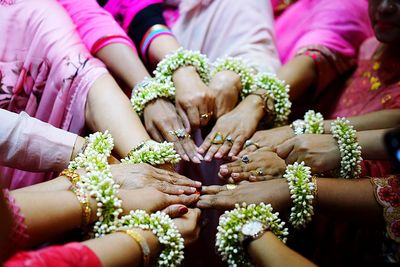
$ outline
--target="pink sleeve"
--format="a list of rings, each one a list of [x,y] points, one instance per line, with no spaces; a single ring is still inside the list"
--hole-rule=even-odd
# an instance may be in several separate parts
[[[28,171],[60,171],[66,167],[69,162],[73,148],[77,135],[68,132],[57,128],[34,118],[30,117],[24,112],[18,114],[0,109],[0,164],[6,166]]]
[[[89,51],[94,54],[100,49],[105,46],[112,43],[121,43],[129,46],[136,51],[132,42],[123,30],[114,19],[111,14],[98,5],[98,3],[94,0],[87,0],[83,1],[77,0],[58,0],[60,4],[64,7],[72,19],[77,28],[79,34]]]

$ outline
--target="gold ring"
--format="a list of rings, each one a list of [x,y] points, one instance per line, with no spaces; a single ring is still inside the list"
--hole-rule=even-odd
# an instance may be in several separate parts
[[[252,145],[256,146],[257,149],[261,148],[259,147],[261,146],[257,143],[256,143],[249,139],[248,141],[247,139],[244,145],[245,149],[246,148]]]
[[[212,141],[212,144],[223,144],[225,140],[225,139],[224,135],[221,132],[217,132],[214,137]]]
[[[227,190],[232,190],[236,189],[237,185],[233,184],[227,184],[226,186]]]
[[[257,170],[257,174],[260,176],[263,176],[264,174],[264,170],[263,172],[262,168],[258,168]]]
[[[200,118],[203,119],[207,119],[214,114],[213,113],[211,110],[211,112],[205,113],[200,115]]]

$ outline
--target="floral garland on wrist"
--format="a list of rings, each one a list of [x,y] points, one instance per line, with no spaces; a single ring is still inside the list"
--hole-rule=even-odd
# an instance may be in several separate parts
[[[175,97],[175,88],[172,83],[162,83],[155,80],[155,79],[146,78],[134,88],[132,92],[131,101],[132,106],[135,111],[139,116],[143,116],[143,111],[148,103],[158,98],[165,98],[172,101]]]
[[[199,52],[197,51],[186,50],[181,47],[173,53],[168,55],[162,60],[158,64],[154,72],[155,78],[158,82],[173,84],[172,78],[174,71],[181,67],[186,66],[191,66],[195,67],[200,77],[205,84],[208,84],[210,80],[210,69],[207,57]]]
[[[228,262],[228,266],[252,266],[251,262],[248,260],[246,252],[242,245],[242,242],[244,237],[241,231],[242,227],[248,222],[256,220],[265,225],[282,241],[286,243],[286,237],[288,234],[288,229],[284,227],[285,223],[278,218],[279,212],[273,213],[272,205],[263,203],[246,205],[244,202],[242,205],[236,204],[235,209],[230,211],[226,211],[220,218],[219,221],[218,232],[216,236],[216,245],[218,253],[221,255],[223,260]]]
[[[255,78],[254,89],[262,89],[266,90],[269,95],[274,99],[275,114],[274,122],[275,126],[279,126],[285,124],[291,111],[291,103],[289,99],[289,86],[285,84],[285,82],[280,80],[273,74],[263,73],[259,73]]]
[[[331,124],[331,132],[334,138],[337,139],[341,156],[341,160],[340,177],[345,178],[358,178],[361,172],[361,168],[360,164],[362,160],[361,153],[361,147],[357,141],[356,132],[353,127],[347,119],[343,118],[338,118],[333,122]]]
[[[165,143],[159,143],[152,140],[148,140],[141,143],[129,152],[127,156],[120,162],[125,163],[130,163],[134,164],[141,163],[147,163],[154,166],[157,165],[161,165],[169,163],[172,164],[176,164],[181,160],[180,156],[176,152],[173,146],[173,143],[163,142]]]
[[[217,59],[213,66],[213,71],[211,75],[213,77],[219,72],[226,70],[232,71],[239,75],[242,84],[241,97],[244,98],[255,90],[253,86],[254,82],[254,76],[252,70],[246,66],[246,65],[241,59],[230,57],[226,57]]]
[[[296,135],[309,134],[323,134],[324,132],[324,127],[323,123],[324,119],[322,114],[313,110],[310,110],[306,112],[304,116],[304,120],[295,120],[291,125],[291,126],[293,130]]]
[[[301,228],[306,226],[312,219],[312,215],[314,214],[313,207],[313,202],[315,190],[315,185],[312,181],[310,167],[305,166],[304,162],[298,163],[296,162],[292,165],[288,165],[285,173],[283,176],[287,180],[291,197],[293,201],[293,206],[290,214],[289,221],[293,226],[295,228]]]
[[[118,229],[123,228],[139,228],[143,230],[149,230],[156,235],[160,243],[164,248],[161,252],[158,259],[158,266],[179,266],[184,257],[183,248],[184,250],[184,241],[180,233],[171,218],[166,214],[159,211],[150,215],[142,210],[138,210],[134,211],[131,211],[129,215],[122,216],[118,221],[117,226]]]
[[[81,180],[77,182],[76,186],[85,190],[92,197],[96,199],[97,203],[97,211],[96,213],[98,220],[95,224],[93,229],[96,237],[99,237],[108,233],[114,229],[116,220],[122,212],[122,201],[117,197],[119,185],[115,183],[112,177],[111,170],[107,160],[110,155],[114,145],[112,136],[106,131],[105,133],[97,132],[88,136],[87,138],[88,144],[85,150],[76,157],[69,165],[69,170],[73,171],[79,168],[85,169],[86,173],[81,176]]]

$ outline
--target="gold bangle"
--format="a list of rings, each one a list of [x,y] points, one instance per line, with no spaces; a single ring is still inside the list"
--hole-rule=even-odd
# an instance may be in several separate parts
[[[90,221],[92,210],[90,206],[90,201],[88,196],[82,188],[76,186],[72,186],[70,190],[71,191],[75,194],[80,204],[82,209],[81,228],[84,233],[86,232],[90,223]]]
[[[119,229],[115,231],[119,232],[124,233],[128,235],[140,246],[142,253],[142,266],[146,267],[149,266],[149,262],[150,258],[149,259],[150,253],[150,249],[147,242],[143,236],[138,231],[131,229]]]
[[[64,169],[60,174],[60,176],[63,176],[67,178],[74,186],[81,180],[79,174],[78,174],[74,171],[68,170],[70,169]]]

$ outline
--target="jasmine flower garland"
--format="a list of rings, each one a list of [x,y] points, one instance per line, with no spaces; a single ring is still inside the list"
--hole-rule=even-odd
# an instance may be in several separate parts
[[[347,119],[343,118],[338,118],[333,122],[331,124],[331,131],[334,138],[337,139],[341,156],[341,160],[340,177],[345,178],[358,178],[361,172],[361,168],[360,164],[362,160],[361,153],[361,147],[357,141],[356,132],[353,127]]]
[[[163,142],[165,143],[159,143],[155,141],[151,140],[146,140],[148,141],[143,142],[129,152],[129,154],[123,160],[122,158],[122,163],[134,163],[132,164],[141,163],[147,163],[151,165],[161,165],[169,163],[174,164],[178,163],[180,160],[180,156],[176,152],[173,147],[173,143]]]
[[[212,77],[216,75],[219,72],[226,70],[232,71],[239,75],[241,80],[242,88],[241,95],[243,99],[245,97],[254,91],[253,85],[254,81],[254,76],[251,69],[247,67],[245,63],[241,59],[230,57],[226,57],[224,58],[219,58],[213,65],[214,67],[212,73]]]
[[[296,135],[309,134],[320,134],[324,133],[323,122],[324,119],[322,114],[318,112],[317,113],[313,110],[310,110],[306,112],[304,116],[304,120],[295,120],[291,125],[291,126],[293,130]]]
[[[172,83],[172,76],[174,72],[179,68],[185,66],[191,66],[195,67],[200,77],[205,84],[208,84],[210,80],[210,69],[209,65],[208,60],[206,56],[197,51],[186,50],[181,47],[173,53],[168,55],[162,60],[158,64],[154,72],[155,78],[158,81],[162,83]]]
[[[150,230],[156,235],[160,243],[164,248],[161,252],[158,259],[158,266],[179,266],[184,258],[183,248],[184,250],[184,241],[180,233],[171,218],[166,214],[159,211],[150,215],[142,210],[138,210],[134,211],[131,211],[129,215],[122,216],[118,221],[117,226],[118,229],[125,228],[139,228],[143,230]]]
[[[305,227],[307,223],[312,220],[313,210],[313,203],[315,189],[315,185],[312,181],[310,167],[305,166],[304,162],[298,163],[296,162],[292,165],[288,165],[285,173],[283,176],[287,180],[292,201],[293,201],[293,206],[290,214],[289,221],[293,226],[294,228],[298,228]]]
[[[273,213],[272,205],[263,203],[246,205],[244,202],[242,205],[236,204],[234,210],[227,211],[220,217],[219,221],[218,232],[216,236],[216,247],[218,252],[222,257],[223,260],[227,262],[229,266],[253,266],[247,257],[247,254],[242,245],[242,243],[244,236],[241,230],[246,223],[255,220],[267,226],[269,231],[271,231],[280,239],[284,242],[286,242],[286,237],[288,234],[288,229],[284,227],[285,223],[278,218],[279,212]]]
[[[170,100],[174,100],[175,96],[175,88],[171,82],[161,83],[153,79],[145,78],[141,83],[136,86],[132,92],[131,103],[136,113],[140,116],[142,116],[146,105],[151,101],[158,98],[165,98]]]
[[[70,163],[69,168],[71,170],[75,170],[79,168],[85,169],[85,175],[81,176],[81,181],[77,182],[77,187],[81,188],[97,201],[97,212],[98,220],[95,224],[93,229],[96,237],[104,235],[115,229],[115,221],[122,212],[122,202],[117,197],[119,185],[115,183],[112,177],[111,170],[107,160],[110,155],[114,145],[112,136],[107,131],[104,133],[99,132],[89,135],[88,140],[88,144],[85,150],[81,153]]]
[[[258,89],[262,89],[266,90],[269,95],[274,99],[275,107],[275,111],[276,115],[274,119],[274,125],[279,126],[285,124],[288,119],[288,115],[290,114],[291,103],[289,99],[289,86],[285,84],[285,82],[280,80],[273,74],[261,73],[256,76],[254,86],[254,90]]]

